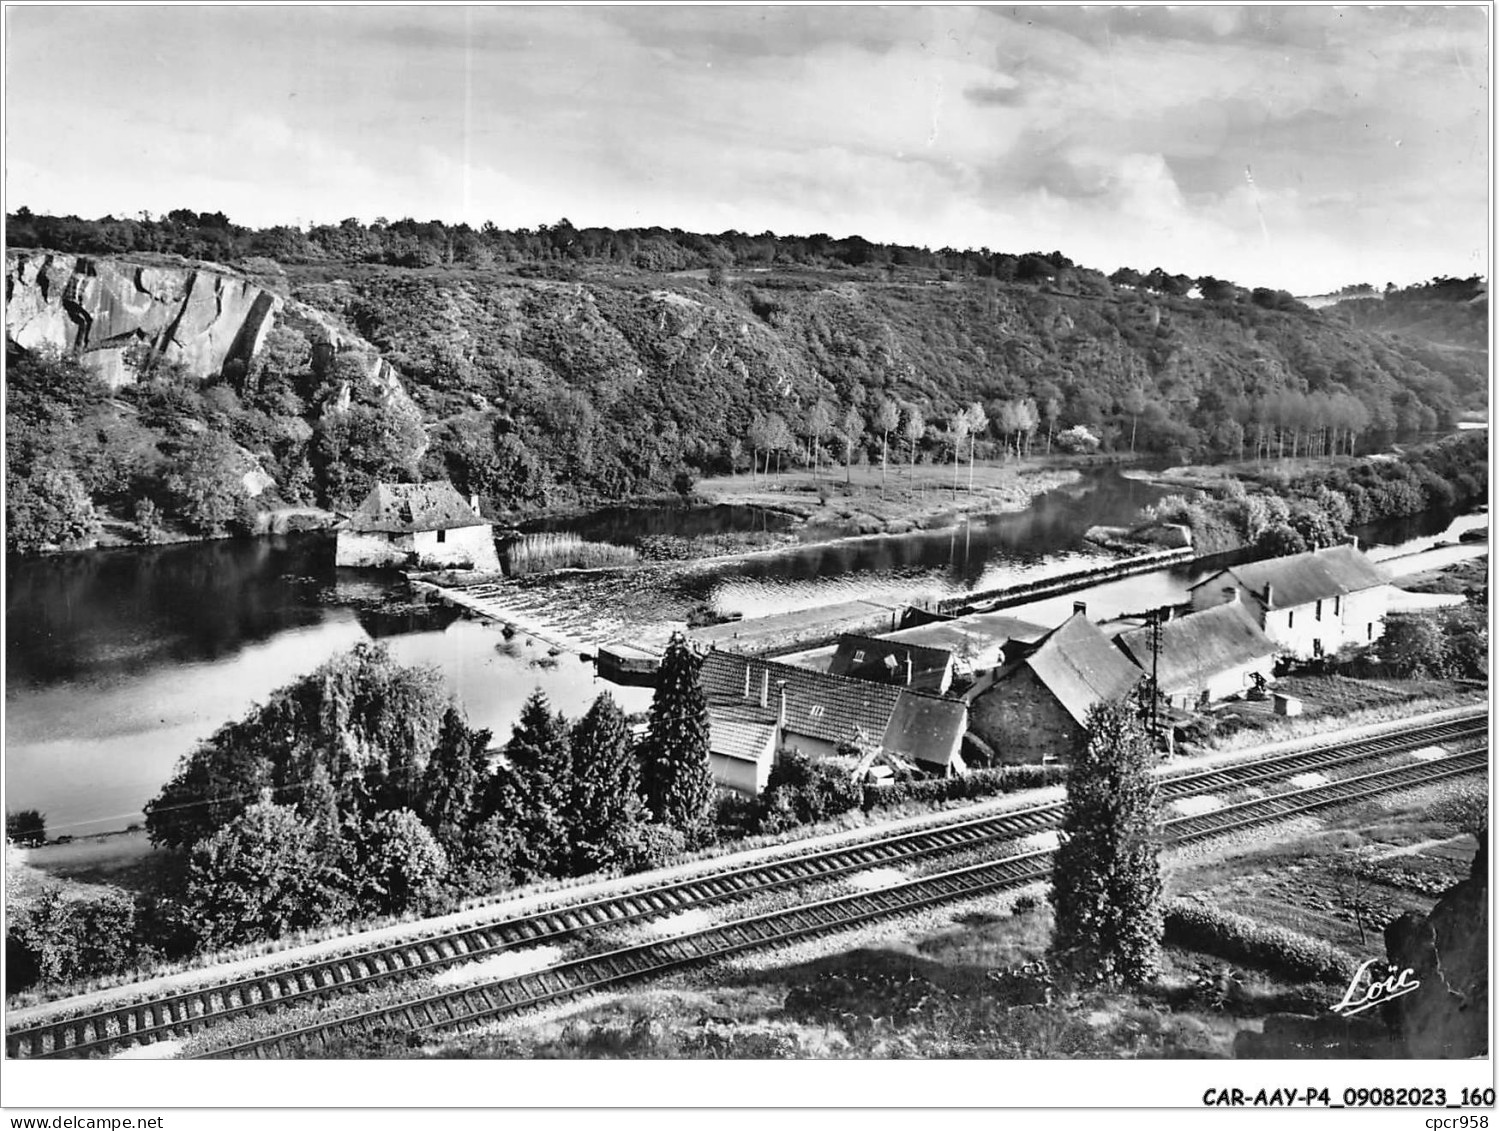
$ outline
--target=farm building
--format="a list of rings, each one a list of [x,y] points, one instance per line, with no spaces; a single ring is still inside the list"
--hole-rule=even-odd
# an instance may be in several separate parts
[[[1302,660],[1333,654],[1346,645],[1366,645],[1382,637],[1391,585],[1378,566],[1353,546],[1340,546],[1227,568],[1198,583],[1190,591],[1194,612],[1224,603],[1229,590],[1235,590],[1244,608],[1280,650]]]
[[[795,750],[818,758],[834,754],[841,743],[854,742],[880,749],[935,773],[961,771],[963,764],[959,753],[966,724],[967,707],[960,701],[907,690],[897,686],[827,674],[767,660],[711,650],[704,658],[700,676],[710,713],[710,759],[717,784],[749,793],[763,788],[778,749]]]
[[[1256,686],[1256,676],[1267,682],[1272,679],[1277,647],[1257,626],[1237,598],[1237,590],[1231,588],[1234,599],[1209,610],[1168,620],[1159,626],[1159,650],[1155,668],[1160,691],[1171,706],[1188,709],[1240,694]],[[1152,673],[1152,629],[1146,627],[1124,632],[1115,641],[1124,653],[1147,674]]]
[[[1085,732],[1087,713],[1096,703],[1123,698],[1144,675],[1080,610],[1047,636],[1030,652],[983,676],[966,695],[970,729],[1004,763],[1026,763],[1067,756]]]
[[[943,694],[951,685],[954,674],[954,655],[947,650],[890,638],[847,633],[841,636],[829,669],[829,674],[891,684]]]
[[[449,482],[421,484],[377,484],[354,512],[337,527],[336,565],[354,567],[378,567],[467,568],[497,572],[501,569],[490,525],[478,515],[477,497],[466,503]]]

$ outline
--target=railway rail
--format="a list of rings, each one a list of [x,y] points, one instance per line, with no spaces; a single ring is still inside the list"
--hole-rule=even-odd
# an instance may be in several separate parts
[[[1035,850],[911,880],[875,891],[831,898],[744,918],[668,938],[571,960],[542,970],[439,993],[329,1021],[317,1022],[205,1053],[204,1058],[271,1059],[355,1031],[391,1026],[412,1032],[459,1028],[741,953],[857,926],[870,921],[1039,881],[1050,875],[1050,850]],[[1486,748],[1428,763],[1383,770],[1282,795],[1245,802],[1207,814],[1176,818],[1163,825],[1170,843],[1188,843],[1322,809],[1487,769]]]
[[[673,913],[837,878],[844,874],[1013,841],[1057,827],[1062,804],[1050,803],[878,836],[862,841],[661,883],[436,935],[329,957],[143,1001],[16,1027],[6,1034],[8,1056],[38,1058],[94,1056],[123,1043],[145,1043],[193,1034],[211,1025],[434,972],[517,947],[558,943],[597,929],[659,918]],[[1356,765],[1425,746],[1485,741],[1488,720],[1482,716],[1428,725],[1351,744],[1325,743],[1272,757],[1165,778],[1159,787],[1162,801],[1245,786],[1307,772]],[[1229,807],[1190,819],[1207,820],[1238,808]]]

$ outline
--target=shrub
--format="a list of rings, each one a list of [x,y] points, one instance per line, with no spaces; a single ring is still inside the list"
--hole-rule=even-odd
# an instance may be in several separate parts
[[[686,837],[681,831],[658,823],[647,823],[640,826],[635,840],[626,847],[623,857],[626,873],[633,873],[657,869],[673,862],[686,851]]]
[[[6,992],[15,993],[36,984],[69,985],[89,978],[116,973],[136,963],[141,956],[135,903],[121,892],[110,892],[96,898],[72,899],[50,884],[30,901],[11,910],[7,938]]]
[[[852,779],[853,764],[846,758],[814,758],[796,751],[786,751],[781,754],[772,770],[759,806],[759,824],[762,831],[775,832],[797,825],[815,823],[858,807],[862,799],[860,787]]]
[[[1248,917],[1221,910],[1193,900],[1176,899],[1167,901],[1165,911],[1165,940],[1168,944],[1255,966],[1290,978],[1311,979],[1337,984],[1348,984],[1360,964],[1353,956],[1325,942],[1282,928],[1260,923]]]
[[[948,778],[918,780],[886,786],[864,786],[862,807],[865,811],[902,805],[911,802],[923,802],[976,799],[1026,789],[1041,788],[1065,782],[1067,774],[1066,767],[1055,765],[1014,765],[974,771],[967,774]]]
[[[35,846],[45,843],[46,839],[45,815],[36,809],[29,809],[12,812],[6,814],[6,837],[18,845]]]

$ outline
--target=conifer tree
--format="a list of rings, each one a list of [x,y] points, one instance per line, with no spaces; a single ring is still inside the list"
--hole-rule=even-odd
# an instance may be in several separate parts
[[[709,765],[709,724],[706,700],[699,678],[701,662],[682,633],[674,633],[663,656],[641,755],[645,802],[653,820],[682,832],[690,845],[699,843],[711,837],[712,780]]]
[[[570,738],[573,771],[567,821],[573,874],[578,875],[620,863],[627,846],[633,844],[644,811],[639,794],[639,772],[623,713],[607,691],[597,698],[587,713],[574,725]]]
[[[567,722],[563,716],[552,713],[544,693],[538,688],[527,700],[503,752],[509,768],[496,777],[490,810],[508,819],[520,834],[516,862],[519,871],[539,876],[563,874],[567,866],[566,808],[571,792],[571,758],[567,740]]]
[[[1132,986],[1148,980],[1156,971],[1163,932],[1162,887],[1156,831],[1156,786],[1149,771],[1155,755],[1134,702],[1099,703],[1090,711],[1086,736],[1069,772],[1061,842],[1053,858],[1051,901],[1055,910],[1055,926],[1050,950],[1053,960],[1080,980]]]
[[[486,730],[470,731],[459,708],[450,705],[443,718],[437,741],[426,766],[422,781],[420,815],[439,843],[456,864],[463,857],[466,838],[485,816],[483,811],[490,771],[488,748],[491,733]]]

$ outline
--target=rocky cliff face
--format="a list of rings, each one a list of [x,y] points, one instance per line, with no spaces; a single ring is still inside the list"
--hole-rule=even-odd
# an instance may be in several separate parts
[[[201,378],[220,372],[228,361],[251,359],[284,306],[284,300],[248,280],[202,267],[34,252],[6,256],[6,335],[25,349],[49,347],[78,352],[87,365],[115,387],[134,380],[124,357],[132,346],[145,346],[171,361],[180,361]]]

